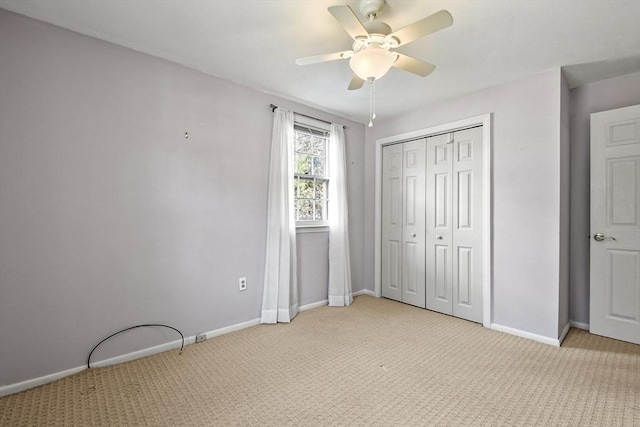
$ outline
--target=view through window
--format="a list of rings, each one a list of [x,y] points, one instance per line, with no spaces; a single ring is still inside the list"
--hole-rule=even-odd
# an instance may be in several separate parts
[[[329,136],[328,132],[296,125],[294,129],[295,137],[295,155],[294,190],[296,219],[297,225],[326,225],[327,220],[328,196],[328,140]]]

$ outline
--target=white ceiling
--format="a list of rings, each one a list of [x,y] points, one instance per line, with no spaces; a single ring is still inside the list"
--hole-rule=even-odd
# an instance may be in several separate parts
[[[348,61],[343,60],[301,67],[294,63],[295,58],[350,49],[352,40],[327,11],[328,6],[347,3],[358,13],[359,0],[0,0],[0,7],[188,66],[243,85],[298,101],[363,123],[368,121],[368,90],[346,91],[351,77]],[[397,50],[437,65],[435,72],[424,79],[394,68],[376,83],[377,116],[387,118],[418,107],[563,66],[571,86],[640,70],[640,0],[387,0],[387,7],[379,18],[395,30],[440,10],[447,9],[454,18],[453,26],[402,47]]]

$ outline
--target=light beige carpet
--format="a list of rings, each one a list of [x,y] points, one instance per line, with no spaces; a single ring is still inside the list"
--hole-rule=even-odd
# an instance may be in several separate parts
[[[472,323],[386,300],[362,296],[349,308],[324,307],[300,313],[291,324],[257,326],[187,347],[182,355],[175,350],[112,367],[91,369],[59,381],[0,399],[0,422],[1,426],[182,425],[204,425],[334,426],[505,425],[640,426],[640,346],[600,337],[573,328],[561,349],[486,329]]]

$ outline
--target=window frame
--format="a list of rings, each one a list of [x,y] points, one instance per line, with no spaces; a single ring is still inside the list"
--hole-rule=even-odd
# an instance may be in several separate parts
[[[326,138],[325,147],[325,168],[324,175],[304,174],[299,174],[294,170],[294,201],[293,199],[296,229],[325,227],[329,227],[328,212],[330,198],[329,189],[330,175],[329,148],[330,128],[329,124],[321,121],[298,115],[294,115],[294,134],[300,131],[304,132],[306,131],[313,136],[322,136]],[[317,182],[324,182],[324,198],[320,199],[314,198],[310,199],[314,204],[318,200],[324,200],[324,220],[298,220],[297,201],[305,198],[298,198],[296,181],[301,179],[309,179],[314,181],[314,188]],[[311,153],[297,152],[297,137],[293,147],[294,163],[297,158],[297,153],[314,155]],[[314,205],[314,217],[316,211]]]

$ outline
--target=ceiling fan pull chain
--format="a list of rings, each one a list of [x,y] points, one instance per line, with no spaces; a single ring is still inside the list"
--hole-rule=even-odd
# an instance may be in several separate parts
[[[375,85],[375,80],[373,81],[372,82],[372,120],[375,120],[376,118],[376,103],[375,96],[376,92]]]
[[[374,80],[369,80],[370,88],[370,120],[368,126],[368,127],[372,127],[373,126],[374,112],[374,106],[373,102],[374,98]]]

